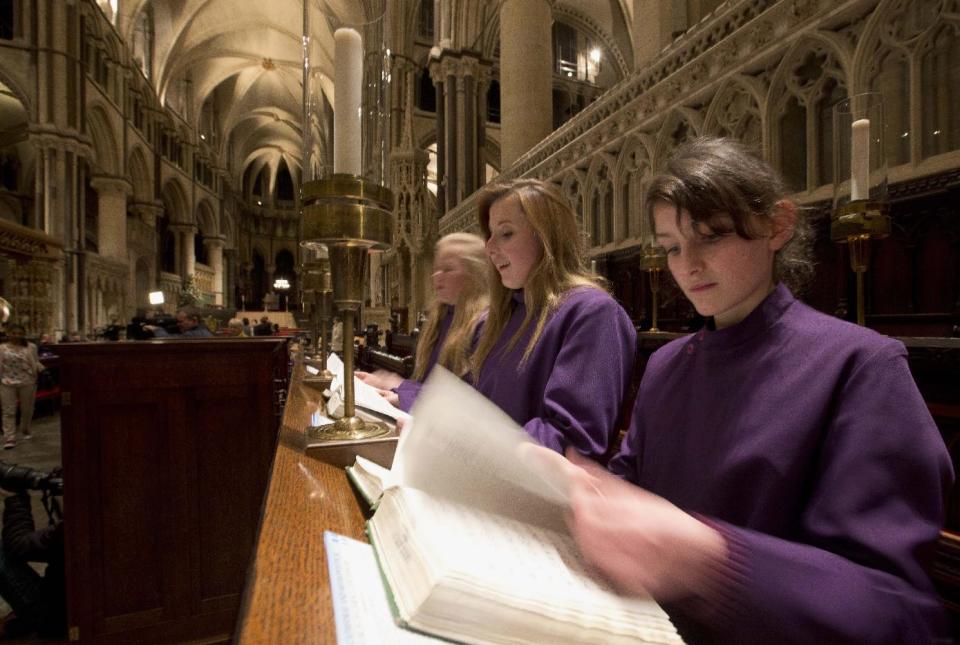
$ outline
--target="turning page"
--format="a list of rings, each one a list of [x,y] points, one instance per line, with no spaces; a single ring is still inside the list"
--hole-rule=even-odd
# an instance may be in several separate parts
[[[568,495],[562,479],[534,463],[527,463],[521,456],[520,446],[535,443],[510,417],[469,385],[440,366],[435,366],[411,410],[414,421],[401,435],[393,467],[395,481],[398,485],[416,488],[429,494],[524,521],[552,528],[563,527],[563,511],[568,505]]]

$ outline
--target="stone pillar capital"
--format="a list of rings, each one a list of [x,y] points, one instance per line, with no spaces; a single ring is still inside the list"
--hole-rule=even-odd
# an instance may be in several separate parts
[[[117,194],[130,195],[132,192],[132,185],[126,178],[108,175],[99,175],[91,177],[90,182],[91,187],[100,194]]]
[[[224,245],[225,247],[226,240],[225,236],[221,235],[214,236],[208,236],[203,238],[203,244],[210,249],[215,248],[223,249]]]

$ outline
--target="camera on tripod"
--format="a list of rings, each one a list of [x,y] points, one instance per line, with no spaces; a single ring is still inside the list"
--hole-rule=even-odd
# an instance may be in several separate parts
[[[60,469],[56,469],[46,472],[27,467],[0,461],[0,487],[10,492],[17,493],[29,490],[34,490],[60,496],[63,492],[63,480]]]

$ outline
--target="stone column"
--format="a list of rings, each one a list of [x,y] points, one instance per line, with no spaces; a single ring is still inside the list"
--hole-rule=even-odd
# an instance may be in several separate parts
[[[210,237],[205,238],[203,242],[207,249],[209,263],[214,272],[213,285],[214,305],[224,305],[224,283],[223,260],[223,250],[225,242],[225,237],[221,236]]]
[[[92,177],[90,183],[91,187],[98,193],[98,248],[101,256],[127,262],[127,226],[126,222],[127,202],[127,197],[131,192],[131,184],[125,179],[120,177],[102,176]]]
[[[194,275],[196,259],[195,256],[195,238],[196,232],[193,226],[187,226],[182,231],[182,245],[184,264],[183,262],[182,277],[185,278]]]
[[[552,132],[552,102],[553,58],[551,48],[552,0],[503,0],[500,10],[501,40],[500,44],[501,124],[501,169],[506,170],[523,154]]]
[[[195,273],[195,257],[194,240],[196,228],[188,224],[170,224],[167,229],[173,233],[175,244],[175,261],[174,265],[181,278],[185,279]]]
[[[490,63],[469,52],[451,51],[445,50],[431,62],[431,74],[437,88],[438,170],[438,210],[441,216],[446,209],[450,209],[479,188],[482,164],[483,131],[485,127],[485,104],[486,98],[484,80],[489,73]]]
[[[649,62],[667,45],[671,43],[675,35],[684,31],[687,25],[686,2],[664,2],[660,0],[637,0],[634,4],[633,20],[634,34],[634,57],[635,69],[639,69]]]

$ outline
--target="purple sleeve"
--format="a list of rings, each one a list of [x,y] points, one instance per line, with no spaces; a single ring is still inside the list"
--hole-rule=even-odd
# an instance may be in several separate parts
[[[642,423],[642,415],[637,414],[635,410],[641,398],[639,391],[634,406],[634,410],[631,414],[631,425],[617,453],[608,464],[608,470],[619,477],[634,484],[638,483],[637,465],[639,460],[643,430],[639,427]],[[643,386],[641,381],[641,392]]]
[[[404,379],[400,385],[392,390],[399,396],[398,408],[408,413],[412,407],[414,402],[422,387],[422,383],[418,381],[410,379]]]
[[[943,517],[943,497],[952,480],[952,469],[941,438],[912,379],[901,348],[895,356],[889,345],[855,368],[835,397],[836,406],[826,421],[820,457],[808,479],[809,500],[793,527],[784,527],[783,535],[769,535],[708,518],[726,537],[730,548],[729,571],[718,591],[701,603],[684,601],[675,607],[680,623],[690,622],[694,633],[704,629],[718,642],[925,643],[944,633],[943,609],[924,570],[935,545]]]
[[[544,390],[543,415],[533,418],[524,425],[524,429],[541,444],[562,454],[568,445],[572,445],[583,455],[598,460],[605,457],[616,426],[622,402],[628,387],[635,354],[636,332],[625,311],[613,299],[607,299],[596,306],[578,310],[573,314]]]

